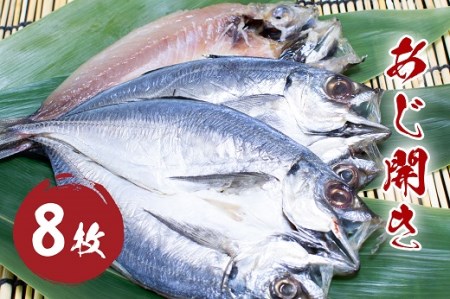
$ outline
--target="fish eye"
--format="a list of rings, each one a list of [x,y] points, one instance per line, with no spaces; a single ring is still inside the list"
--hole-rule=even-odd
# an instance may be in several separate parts
[[[342,183],[335,181],[327,184],[325,194],[327,199],[330,203],[333,206],[340,209],[344,209],[349,207],[352,203],[353,199],[353,195],[349,187]]]
[[[304,294],[301,287],[299,282],[298,281],[288,277],[289,278],[284,278],[276,280],[272,283],[271,292],[270,290],[271,296],[271,298],[276,299],[290,299],[299,298],[303,296]]]
[[[339,75],[335,75],[328,79],[326,83],[325,90],[326,94],[332,99],[338,102],[346,103],[352,96],[354,94],[355,90],[353,82],[347,78]]]
[[[344,164],[338,164],[333,167],[333,171],[350,186],[355,187],[359,180],[359,174],[357,169],[354,165]]]
[[[276,20],[280,20],[284,19],[289,20],[292,18],[292,12],[290,8],[288,6],[284,5],[280,5],[274,9],[272,13],[272,17],[276,19]]]

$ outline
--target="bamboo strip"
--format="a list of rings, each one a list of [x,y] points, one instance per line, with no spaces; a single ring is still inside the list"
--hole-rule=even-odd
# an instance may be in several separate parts
[[[437,193],[433,178],[433,174],[430,174],[426,176],[425,181],[427,189],[426,195],[425,198],[428,197],[431,203],[432,208],[433,207],[437,207],[437,208],[441,207],[439,199]]]
[[[352,12],[356,10],[354,3],[350,1],[351,2],[348,2],[347,6],[347,10],[348,12]]]
[[[44,0],[43,4],[42,13],[42,17],[44,17],[53,11],[54,0]]]
[[[339,13],[339,9],[337,3],[332,3],[331,6],[331,12],[332,14],[336,14]]]
[[[438,66],[437,60],[436,58],[434,49],[431,47],[430,46],[427,50],[427,54],[430,68],[434,68]],[[438,70],[434,70],[431,72],[433,79],[434,85],[442,85],[442,79]]]
[[[409,10],[416,10],[417,8],[416,1],[410,0],[406,0],[406,4]]]
[[[375,190],[368,190],[366,193],[366,197],[371,198],[377,198],[375,194]]]
[[[370,1],[372,2],[372,6],[373,10],[379,10],[381,9],[379,5],[379,1],[375,0]]]
[[[431,8],[435,8],[433,1],[434,0],[425,0],[426,6],[426,8],[430,9]]]
[[[6,27],[7,25],[7,20],[10,8],[11,3],[10,1],[6,1],[2,11],[2,13],[0,17],[0,25],[2,28]],[[0,32],[3,39],[5,36],[6,30],[4,29],[3,29]]]
[[[441,170],[433,173],[433,180],[434,178],[433,186],[430,187],[430,189],[434,189],[436,190],[440,205],[441,208],[449,208],[449,206],[446,199],[447,197],[445,191],[443,178],[441,174]]]
[[[14,290],[14,299],[22,299],[24,296],[24,286],[22,285],[17,285],[15,289]]]
[[[389,189],[393,190],[394,196],[394,200],[398,202],[405,201],[410,202],[407,197],[406,199],[401,192],[397,189],[392,187],[392,188]]]
[[[418,205],[425,205],[425,206],[427,205],[423,203],[422,198],[420,198],[414,194],[410,194],[411,202]]]
[[[402,10],[402,8],[401,4],[399,0],[393,0],[393,9],[398,10]]]
[[[37,5],[37,0],[29,0],[28,3],[27,7],[26,20],[27,22],[31,22],[35,21],[36,17]]]
[[[32,299],[33,297],[34,290],[31,286],[27,285],[25,292],[25,299]]]
[[[20,13],[19,23],[19,27],[18,30],[22,29],[25,26],[26,22],[26,18],[27,10],[28,0],[23,0],[21,4]]]
[[[14,13],[13,21],[13,25],[15,25],[12,30],[11,33],[12,34],[18,31],[18,28],[20,21],[22,6],[22,0],[17,0],[16,3]]]
[[[422,205],[429,207],[436,207],[436,203],[438,203],[439,202],[435,194],[432,194],[430,197],[430,194],[427,189],[424,196],[420,197],[420,199],[422,203]],[[428,183],[427,182],[427,187],[429,187]],[[439,207],[439,204],[437,204],[437,207]],[[426,179],[425,180],[426,182]]]
[[[424,6],[422,1],[421,0],[417,1],[412,0],[410,1],[415,2],[416,7],[419,11],[420,10],[424,9]]]
[[[55,0],[54,7],[53,5],[53,10],[55,11],[68,3],[67,2],[66,0]]]
[[[44,297],[42,294],[35,290],[34,291],[33,299],[43,299]]]
[[[402,89],[412,89],[413,86],[412,85],[411,81],[409,81],[401,85]]]
[[[378,192],[380,195],[380,191],[385,199],[386,200],[393,201],[397,201],[396,199],[396,195],[394,189],[391,188],[386,191],[383,190],[385,189],[379,189]]]
[[[389,9],[388,8],[387,5],[387,1],[382,0],[378,0],[377,2],[380,8],[380,9],[385,10]]]
[[[22,299],[25,295],[24,290],[25,286],[21,284],[18,284],[14,289],[14,299]]]
[[[37,0],[36,6],[35,17],[35,21],[36,21],[42,18],[42,10],[43,0]]]
[[[379,199],[386,200],[383,192],[379,192],[379,190],[377,189],[375,190],[374,191],[377,199]]]
[[[447,203],[450,207],[450,166],[445,167],[447,168],[442,169],[441,173],[443,178],[444,185],[447,197]]]
[[[327,15],[331,14],[331,11],[330,6],[327,2],[327,4],[322,5],[322,11],[323,15]]]
[[[364,10],[363,4],[362,1],[357,1],[356,4],[356,9],[357,11],[361,11]]]
[[[13,287],[11,283],[7,282],[4,282],[0,287],[0,299],[9,299],[12,297],[13,291]],[[3,266],[2,272],[1,279],[11,279],[11,281],[14,277],[14,275],[9,271],[5,268]]]
[[[435,3],[435,7],[438,8],[444,7],[448,5],[445,5],[443,1],[437,0],[435,0],[434,3]]]
[[[441,66],[445,65],[449,65],[449,58],[447,53],[446,52],[444,41],[445,36],[444,38],[443,38],[438,39],[434,44],[435,46],[435,50],[437,58],[437,64]],[[450,73],[449,68],[443,68],[440,72],[441,74],[441,78],[444,84],[449,84],[450,82]],[[447,36],[448,38],[448,33]]]

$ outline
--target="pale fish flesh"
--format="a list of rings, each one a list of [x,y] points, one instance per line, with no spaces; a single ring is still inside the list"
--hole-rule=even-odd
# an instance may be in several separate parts
[[[47,138],[44,142],[56,173],[72,173],[76,177],[64,179],[66,183],[75,181],[84,184],[86,178],[103,184],[110,191],[121,210],[125,223],[125,242],[122,251],[115,264],[116,268],[126,276],[143,286],[170,297],[229,298],[283,298],[282,295],[291,298],[326,298],[334,266],[339,264],[339,252],[333,247],[331,252],[325,252],[326,247],[316,238],[311,242],[301,240],[294,233],[280,211],[280,203],[273,209],[275,201],[267,206],[255,200],[250,203],[257,203],[256,209],[268,215],[258,215],[271,219],[272,225],[224,216],[232,215],[204,202],[197,206],[194,198],[185,193],[175,196],[161,195],[141,188],[115,175],[69,146]],[[238,198],[234,206],[240,206],[242,218],[247,218],[244,212],[251,213],[255,209],[248,209],[246,201],[253,197]],[[180,215],[197,221],[197,226],[189,226],[185,223],[181,231],[178,226],[183,220],[178,220]],[[163,217],[165,207],[170,206],[172,211],[166,214],[177,218],[177,222],[167,222]],[[255,238],[253,225],[258,225],[258,238]],[[323,255],[315,255],[309,254],[307,250],[313,250]],[[222,221],[215,221],[217,216]]]

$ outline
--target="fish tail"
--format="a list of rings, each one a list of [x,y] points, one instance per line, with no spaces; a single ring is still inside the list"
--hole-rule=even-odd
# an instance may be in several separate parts
[[[20,134],[18,131],[13,129],[13,126],[17,124],[22,123],[25,119],[14,119],[10,120],[6,120],[0,121],[0,159],[8,157],[12,155],[26,150],[30,148],[33,143],[26,138],[30,137],[23,134]]]

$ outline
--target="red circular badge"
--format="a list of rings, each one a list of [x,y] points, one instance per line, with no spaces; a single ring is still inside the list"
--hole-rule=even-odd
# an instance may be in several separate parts
[[[101,185],[95,184],[93,188],[77,184],[71,184],[55,187],[50,187],[50,180],[45,180],[33,189],[24,200],[16,215],[13,231],[14,242],[19,255],[27,266],[36,274],[42,278],[61,283],[79,283],[94,278],[104,272],[119,255],[123,245],[124,235],[123,219],[117,206],[110,195]]]

